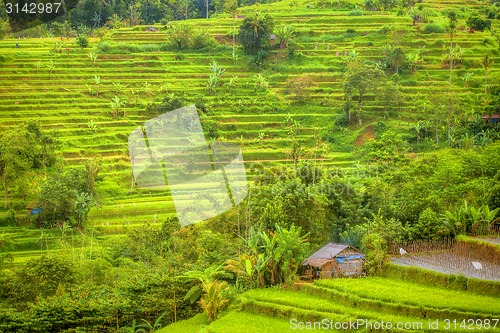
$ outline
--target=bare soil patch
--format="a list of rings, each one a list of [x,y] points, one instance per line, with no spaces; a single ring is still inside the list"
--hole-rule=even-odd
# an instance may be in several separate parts
[[[372,125],[370,125],[366,127],[363,133],[359,136],[357,138],[355,141],[355,146],[358,147],[375,138],[375,133]]]

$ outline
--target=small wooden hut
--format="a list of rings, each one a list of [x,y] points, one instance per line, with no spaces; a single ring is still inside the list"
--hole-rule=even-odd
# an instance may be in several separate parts
[[[490,116],[488,115],[486,115],[482,116],[482,119],[487,122],[491,122],[491,124],[496,124],[500,122],[500,115],[496,114]]]
[[[309,278],[327,278],[347,276],[358,276],[363,274],[363,262],[365,255],[354,247],[346,244],[328,243],[323,247],[301,263],[306,272],[305,276]]]

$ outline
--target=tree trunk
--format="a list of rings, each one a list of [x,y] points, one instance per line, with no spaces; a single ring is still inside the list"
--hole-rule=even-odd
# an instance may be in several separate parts
[[[235,15],[233,15],[233,28],[232,45],[232,52],[233,60],[235,60]]]
[[[4,179],[4,188],[5,192],[4,199],[4,208],[7,209],[8,207],[8,180],[5,178]],[[5,177],[6,177],[7,176],[3,176]]]
[[[362,101],[363,95],[360,93],[358,101],[359,112],[358,115],[358,120],[360,127],[362,124],[362,120],[361,116],[362,114]]]
[[[488,75],[488,70],[485,69],[485,80],[484,91],[485,97],[487,93],[487,89]]]
[[[435,132],[436,144],[440,143],[439,142],[438,127],[438,123],[436,119]]]
[[[451,146],[451,138],[450,140],[451,136],[451,120],[448,120],[448,125],[447,123],[448,127],[447,125],[448,129],[447,129],[448,131],[448,140],[450,148]]]
[[[399,106],[398,108],[399,104],[399,99],[398,101],[399,95],[399,73],[397,69],[396,74],[396,106],[398,111],[400,111]]]
[[[450,55],[449,53],[450,59],[450,69],[449,84],[453,83],[452,82],[452,74],[453,62],[452,45],[453,34],[451,32],[450,35]]]

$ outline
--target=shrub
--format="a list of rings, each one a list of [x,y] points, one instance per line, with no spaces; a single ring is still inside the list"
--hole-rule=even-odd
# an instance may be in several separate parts
[[[423,29],[423,33],[427,34],[432,33],[443,33],[447,30],[442,26],[434,23],[428,23],[430,24],[426,24]]]
[[[87,36],[85,35],[79,34],[78,36],[77,34],[76,41],[77,45],[81,47],[81,48],[85,48],[89,46],[89,40]]]
[[[256,55],[255,55],[251,57],[249,62],[257,67],[259,67],[264,64],[264,62],[268,55],[268,52],[264,50],[259,50]]]
[[[312,76],[308,75],[301,75],[296,77],[288,79],[286,84],[288,89],[295,94],[297,100],[302,100],[305,98],[309,98],[310,94],[310,89],[315,88],[316,84]]]
[[[97,48],[99,52],[106,53],[110,52],[111,48],[111,45],[109,41],[103,40],[98,43]]]
[[[192,40],[192,48],[196,49],[200,49],[208,47],[215,47],[217,43],[213,37],[205,31],[200,33],[195,33]]]
[[[363,14],[362,10],[361,10],[357,8],[352,10],[346,15],[353,16],[362,16]]]
[[[0,217],[0,226],[14,226],[16,223],[15,211],[11,209],[7,212],[7,214]],[[0,244],[1,246],[1,242],[0,240]]]
[[[349,119],[347,114],[343,112],[343,113],[338,114],[335,120],[335,125],[339,127],[348,127],[349,123]]]
[[[199,49],[209,47],[213,47],[216,45],[216,41],[206,31],[200,32],[193,30],[192,26],[185,24],[177,24],[173,25],[167,26],[167,38],[168,42],[167,44],[170,49],[176,50]]]
[[[472,14],[467,20],[466,23],[469,28],[480,31],[484,31],[486,29],[490,29],[491,25],[491,20],[487,19],[485,20],[481,19],[477,13],[474,13],[476,14]]]

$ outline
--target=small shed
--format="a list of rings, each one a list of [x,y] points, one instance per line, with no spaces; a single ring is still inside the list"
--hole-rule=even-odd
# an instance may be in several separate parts
[[[277,37],[275,34],[271,34],[269,40],[270,38],[270,43],[273,47],[275,45],[275,41]]]
[[[500,119],[500,115],[496,114],[490,116],[488,115],[482,116],[482,119],[488,122],[492,121],[490,122],[493,124],[499,123]]]
[[[365,255],[354,247],[346,244],[332,243],[328,243],[301,263],[306,271],[306,276],[310,278],[326,278],[348,276],[358,276],[363,274],[363,262]]]

